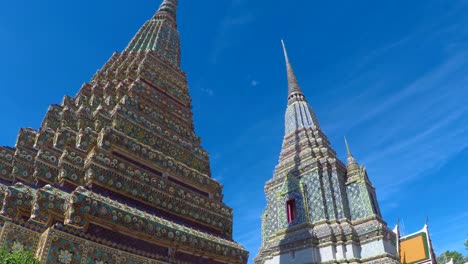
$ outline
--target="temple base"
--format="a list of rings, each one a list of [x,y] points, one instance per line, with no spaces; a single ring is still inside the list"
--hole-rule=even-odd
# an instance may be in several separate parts
[[[395,263],[401,263],[394,257],[396,254],[395,249],[389,241],[383,240],[374,240],[360,245],[354,244],[348,244],[342,243],[330,244],[326,246],[314,246],[298,250],[290,250],[274,253],[269,253],[265,251],[261,252],[254,262],[257,264],[278,264],[293,263],[297,264],[318,263],[367,263],[372,264]]]
[[[157,264],[175,263],[184,264],[220,264],[226,262],[219,262],[204,256],[199,255],[195,256],[186,252],[178,251],[174,248],[155,245],[136,244],[137,239],[130,237],[125,237],[110,230],[97,227],[91,232],[83,232],[71,227],[63,226],[60,222],[48,228],[45,228],[32,222],[23,220],[13,221],[0,216],[0,223],[1,227],[0,238],[0,245],[12,250],[22,250],[32,252],[41,263],[105,263],[128,264],[132,263]],[[107,236],[120,236],[111,241]],[[92,234],[97,232],[99,236]]]

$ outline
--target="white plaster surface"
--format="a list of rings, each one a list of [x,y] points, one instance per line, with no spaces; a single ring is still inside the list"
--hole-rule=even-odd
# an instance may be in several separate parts
[[[335,251],[334,246],[331,245],[326,247],[321,247],[320,249],[320,253],[321,261],[324,262],[328,261],[335,260]]]
[[[336,246],[336,259],[339,260],[344,260],[346,257],[346,252],[347,250],[345,245],[343,244],[341,244]]]
[[[290,252],[277,256],[265,261],[265,264],[298,264],[315,263],[319,262],[319,261],[316,250],[312,248],[308,248],[300,251],[296,251],[295,250],[294,255]]]
[[[330,261],[346,260],[366,258],[369,258],[386,253],[396,255],[396,249],[394,245],[392,245],[391,241],[385,240],[378,240],[363,244],[360,246],[355,244],[345,245],[334,245],[318,248],[310,248],[293,252],[288,252],[278,256],[275,256],[265,261],[265,264],[299,264],[318,263]]]
[[[377,240],[365,244],[361,244],[361,257],[364,258],[368,258],[385,253],[385,249],[383,240]]]
[[[350,244],[346,246],[346,258],[349,259],[354,259],[359,258],[361,257],[360,250],[361,249],[358,245],[352,244]]]

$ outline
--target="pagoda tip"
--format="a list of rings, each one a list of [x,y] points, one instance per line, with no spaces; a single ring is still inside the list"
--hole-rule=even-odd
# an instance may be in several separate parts
[[[287,63],[289,64],[289,59],[285,43],[283,39],[281,39],[281,41],[284,53],[285,58]]]
[[[346,136],[345,135],[344,139],[346,147],[347,152],[350,157],[352,155],[350,149]]]
[[[163,0],[157,12],[157,14],[160,13],[168,13],[175,21],[176,17],[177,10],[178,4],[178,0]]]

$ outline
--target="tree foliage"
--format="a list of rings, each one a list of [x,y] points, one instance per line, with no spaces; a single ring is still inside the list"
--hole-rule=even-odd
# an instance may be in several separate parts
[[[468,262],[468,257],[465,257],[460,253],[456,251],[445,251],[445,252],[438,256],[437,259],[437,263],[441,264],[445,264],[453,258],[453,263],[456,264],[463,264],[467,262]]]
[[[40,264],[40,262],[34,258],[33,254],[29,252],[19,251],[10,252],[4,248],[4,249],[0,250],[0,264]]]

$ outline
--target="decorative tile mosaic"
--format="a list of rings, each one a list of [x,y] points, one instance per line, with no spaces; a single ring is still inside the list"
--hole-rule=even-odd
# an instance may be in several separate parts
[[[60,104],[50,106],[39,130],[21,128],[15,148],[0,147],[0,177],[7,184],[0,184],[0,198],[4,198],[0,213],[0,223],[4,225],[0,244],[10,248],[31,250],[45,263],[211,263],[215,264],[228,263],[242,264],[247,262],[249,252],[232,240],[233,210],[223,203],[222,185],[211,177],[209,158],[194,130],[191,103],[186,76],[180,68],[180,43],[176,20],[177,0],[164,0],[154,17],[145,23],[122,53],[115,53],[93,77],[91,81],[83,85],[75,97],[65,96]],[[17,230],[17,235],[7,229]]]
[[[279,162],[271,179],[265,185],[267,205],[262,216],[262,247],[254,262],[258,264],[278,263],[275,256],[280,255],[287,263],[294,251],[309,250],[309,258],[307,262],[352,262],[361,261],[358,249],[348,253],[346,259],[338,259],[339,248],[343,253],[347,250],[342,246],[350,244],[357,247],[381,239],[381,233],[388,234],[385,241],[395,238],[382,220],[375,196],[375,192],[368,178],[364,168],[360,167],[350,152],[347,166],[337,159],[336,154],[326,136],[320,128],[318,120],[300,88],[285,49],[288,78],[288,103],[285,119],[285,134]],[[393,250],[378,244],[373,244],[372,257],[386,263],[394,263],[398,262]],[[293,222],[288,223],[286,202],[295,198],[297,217]]]

